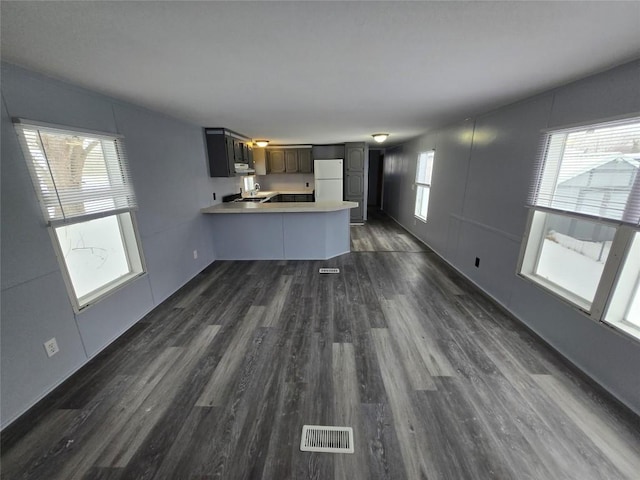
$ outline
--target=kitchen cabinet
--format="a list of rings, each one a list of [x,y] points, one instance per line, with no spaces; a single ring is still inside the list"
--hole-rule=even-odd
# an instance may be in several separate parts
[[[286,173],[298,173],[298,157],[296,149],[287,149],[284,151],[285,161],[285,169]]]
[[[351,209],[350,216],[350,221],[354,223],[360,223],[366,221],[366,211],[364,207],[366,204],[366,194],[365,187],[366,183],[367,167],[366,156],[368,152],[364,143],[346,143],[345,148],[344,196],[345,200],[358,202],[358,208]]]
[[[346,144],[345,153],[346,151],[345,168],[347,171],[364,172],[365,165],[364,158],[364,144]]]
[[[209,173],[211,177],[232,177],[236,175],[235,170],[235,163],[248,163],[250,168],[253,168],[253,155],[251,146],[249,145],[250,139],[244,136],[223,128],[204,128],[206,148],[209,166]]]
[[[345,196],[347,199],[358,198],[362,198],[364,195],[364,172],[350,171],[348,175],[345,176]]]
[[[285,164],[285,154],[283,149],[268,149],[267,152],[267,173],[285,173],[286,169]]]
[[[311,149],[307,148],[307,149],[297,149],[298,163],[298,173],[313,173],[313,163],[311,153]]]
[[[247,143],[243,143],[242,152],[242,159],[243,159],[242,163],[247,163],[249,166],[249,168],[254,168],[254,166],[253,149],[251,145]]]
[[[235,176],[235,155],[233,138],[224,134],[225,131],[205,129],[205,136],[209,168],[209,173],[211,177],[230,177]]]
[[[313,173],[313,164],[311,152],[311,148],[269,148],[267,151],[267,173]]]
[[[358,207],[350,209],[350,222],[353,223],[362,223],[364,220],[363,205],[359,202]]]
[[[233,139],[234,154],[235,160],[236,158],[236,163],[244,163],[243,160],[243,144],[240,140],[236,139]]]

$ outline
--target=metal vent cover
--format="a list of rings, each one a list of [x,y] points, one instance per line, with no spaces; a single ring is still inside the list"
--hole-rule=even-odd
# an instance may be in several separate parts
[[[353,429],[350,427],[304,425],[302,431],[302,435],[300,447],[301,451],[336,453],[354,453],[353,438]]]
[[[319,273],[324,274],[328,273],[333,274],[341,273],[339,268],[320,268],[319,271]]]

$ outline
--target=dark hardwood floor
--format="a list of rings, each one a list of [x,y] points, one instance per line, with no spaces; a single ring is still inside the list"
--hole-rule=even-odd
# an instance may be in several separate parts
[[[327,261],[216,261],[2,434],[2,478],[9,479],[380,479],[638,479],[640,474],[640,432],[638,418],[610,399],[413,238],[381,214],[373,214],[368,225],[352,227],[352,253]],[[298,451],[303,424],[352,426],[354,430],[355,454],[310,453]],[[320,275],[319,267],[340,267],[341,274]]]
[[[368,214],[368,222],[364,225],[352,225],[351,230],[351,252],[375,251],[380,252],[422,252],[426,250],[425,246],[411,235],[400,227],[382,212],[374,209],[369,209]]]

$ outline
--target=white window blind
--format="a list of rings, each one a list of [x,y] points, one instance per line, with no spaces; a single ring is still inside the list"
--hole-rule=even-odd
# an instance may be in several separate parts
[[[46,220],[51,224],[71,223],[133,210],[137,207],[123,142],[120,137],[61,129],[34,124],[16,119],[16,127],[36,188],[39,193]]]
[[[590,217],[608,219],[636,225],[640,222],[640,177],[638,173],[640,165],[640,117],[583,127],[552,131],[545,135],[542,153],[536,166],[537,172],[529,196],[529,205],[585,215]]]

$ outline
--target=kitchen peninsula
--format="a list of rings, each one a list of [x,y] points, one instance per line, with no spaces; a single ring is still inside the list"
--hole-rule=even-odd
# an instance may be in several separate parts
[[[238,260],[327,259],[350,252],[349,220],[349,210],[358,207],[358,203],[346,201],[320,202],[298,202],[266,203],[241,201],[221,204],[201,209],[201,213],[211,215],[207,222],[211,229],[216,258],[220,260]],[[267,192],[273,194],[279,192]]]

